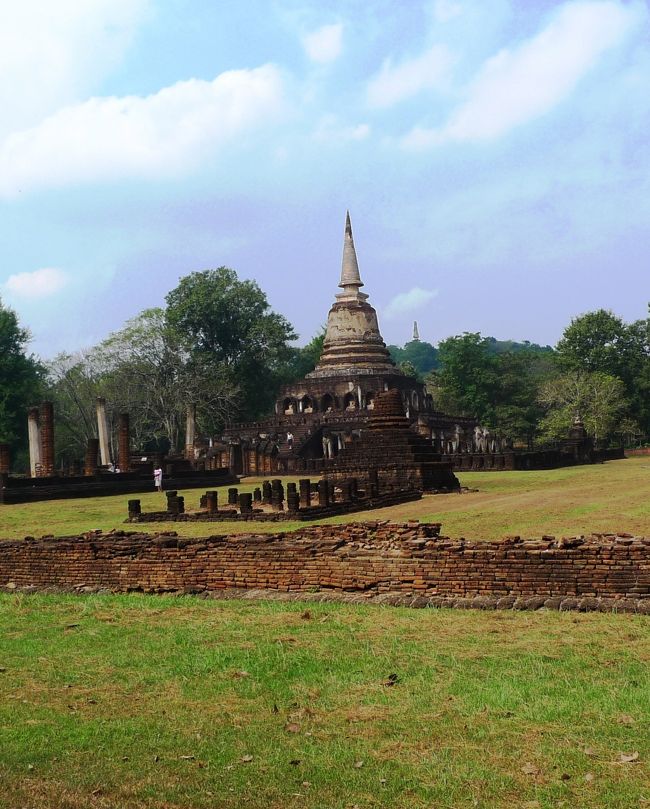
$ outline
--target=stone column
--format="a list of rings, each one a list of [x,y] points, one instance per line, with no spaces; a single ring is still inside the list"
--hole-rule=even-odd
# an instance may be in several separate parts
[[[194,460],[194,445],[196,434],[196,405],[189,405],[187,409],[186,420],[185,454],[186,459],[190,460]]]
[[[11,464],[10,444],[4,443],[0,443],[0,473],[9,473]]]
[[[47,401],[42,403],[40,410],[41,462],[41,472],[40,476],[52,476],[54,472],[54,421],[53,406],[52,402]]]
[[[118,466],[121,472],[125,472],[129,471],[130,465],[130,421],[128,413],[121,413],[118,417]]]
[[[228,505],[237,505],[238,501],[238,489],[233,487],[228,489]]]
[[[101,466],[108,466],[110,463],[110,457],[109,444],[108,427],[106,411],[106,402],[104,398],[98,397],[96,401],[96,410],[97,416]]]
[[[92,476],[96,471],[98,467],[99,443],[99,439],[95,438],[88,439],[86,454],[85,458],[84,473],[85,476]]]
[[[41,449],[40,438],[39,411],[37,407],[31,407],[28,411],[28,431],[29,443],[30,473],[31,477],[36,477],[41,464]]]
[[[267,505],[271,505],[272,495],[272,489],[270,481],[263,481],[262,486],[262,504]]]

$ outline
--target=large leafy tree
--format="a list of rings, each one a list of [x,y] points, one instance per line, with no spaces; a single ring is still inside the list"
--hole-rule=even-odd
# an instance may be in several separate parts
[[[254,281],[240,281],[234,271],[225,267],[192,273],[182,278],[177,287],[166,296],[166,320],[195,360],[207,366],[219,367],[227,377],[241,392],[240,417],[249,418],[265,414],[271,409],[278,387],[282,383],[286,366],[291,357],[290,343],[296,336],[289,322],[281,315],[272,311],[264,293]]]
[[[573,319],[556,347],[561,366],[567,371],[595,372],[616,377],[622,381],[630,407],[630,415],[637,420],[645,433],[650,432],[650,344],[649,321],[643,320],[628,324],[611,312],[601,309]]]
[[[484,338],[478,333],[467,333],[441,341],[439,347],[440,370],[431,376],[428,380],[438,407],[448,412],[474,417],[480,422],[509,437],[531,444],[536,434],[537,424],[543,413],[538,397],[539,386],[555,372],[553,352],[539,351],[537,347],[518,344],[516,350],[495,352],[493,338]]]
[[[38,401],[42,393],[44,372],[42,366],[34,356],[27,353],[27,347],[30,337],[29,332],[20,326],[16,313],[0,302],[0,440],[10,444],[14,452],[20,453],[22,462],[26,456],[27,428],[27,408]]]
[[[574,318],[564,332],[557,346],[557,351],[560,362],[566,369],[605,373],[620,378],[628,387],[639,374],[648,352],[646,321],[628,324],[611,312],[601,309]]]
[[[556,367],[552,352],[541,352],[535,349],[519,348],[513,351],[498,354],[496,364],[498,375],[498,383],[496,387],[493,414],[494,427],[504,434],[516,440],[524,442],[530,447],[535,439],[539,423],[544,411],[539,401],[538,392],[541,386],[556,374]]]
[[[445,339],[439,344],[438,355],[441,366],[433,381],[436,392],[436,403],[439,408],[448,412],[471,416],[484,423],[492,423],[494,419],[494,404],[499,381],[497,361],[493,353],[489,350],[488,341],[478,333],[466,333]]]
[[[55,445],[57,460],[73,461],[83,459],[88,438],[97,437],[96,398],[104,393],[105,370],[101,365],[96,348],[71,354],[62,353],[56,356],[47,366],[49,388],[48,395],[54,403],[56,424],[55,435]]]
[[[588,433],[598,442],[604,442],[620,432],[620,424],[629,406],[625,393],[625,386],[619,378],[612,375],[599,372],[588,372],[579,370],[566,372],[546,382],[541,388],[539,398],[547,412],[540,425],[542,433],[547,437],[556,439],[565,437],[576,415],[580,416]]]
[[[74,356],[60,355],[50,364],[50,376],[57,412],[57,450],[66,458],[82,458],[88,438],[98,435],[95,408],[97,395],[105,397],[108,404],[108,417],[114,429],[119,412],[129,412],[132,439],[135,446],[147,449],[158,447],[180,451],[184,444],[185,417],[189,405],[196,408],[199,429],[209,433],[219,429],[236,409],[238,394],[218,364],[206,363],[201,355],[193,357],[167,322],[163,309],[149,309],[128,321],[123,328],[92,349]]]
[[[322,353],[326,331],[324,327],[304,346],[300,347],[292,348],[290,356],[283,373],[283,382],[287,384],[303,378],[316,367]]]
[[[200,429],[208,433],[219,429],[236,410],[239,391],[229,378],[222,364],[213,361],[202,353],[193,354],[168,321],[163,309],[149,309],[127,322],[123,329],[113,334],[99,346],[98,353],[107,372],[104,381],[105,396],[114,404],[114,409],[132,413],[132,427],[135,439],[142,442],[164,439],[172,449],[180,449],[184,443],[185,416],[189,405],[195,407]]]

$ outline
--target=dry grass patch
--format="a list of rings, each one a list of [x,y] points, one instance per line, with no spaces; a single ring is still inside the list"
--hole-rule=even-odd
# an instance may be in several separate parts
[[[66,806],[203,809],[209,807],[287,807],[348,809],[353,806],[459,809],[503,809],[521,806],[631,809],[648,798],[650,679],[646,660],[650,649],[650,620],[639,616],[434,611],[328,604],[218,602],[142,596],[2,596],[0,603],[0,807],[50,809]],[[638,759],[623,762],[620,755],[637,753]]]
[[[650,501],[647,496],[650,485],[650,463],[647,458],[640,457],[594,465],[536,472],[459,473],[462,485],[480,491],[471,493],[425,496],[422,500],[373,511],[322,520],[324,524],[379,519],[402,521],[413,518],[430,522],[441,521],[446,534],[452,537],[494,539],[506,535],[538,536],[542,534],[571,535],[623,530],[640,535],[650,534]],[[0,506],[0,537],[11,538],[42,534],[70,535],[98,528],[106,531],[124,526],[128,496],[43,502],[26,505]],[[297,522],[273,523],[170,523],[132,525],[142,531],[176,530],[181,536],[205,536],[211,534],[270,533],[295,530],[307,524]],[[161,509],[165,504],[164,494],[149,493],[140,495],[144,511]],[[197,507],[201,490],[184,491],[188,508]],[[252,478],[242,481],[241,491],[250,491],[262,481]],[[220,498],[224,501],[226,487],[222,487]]]

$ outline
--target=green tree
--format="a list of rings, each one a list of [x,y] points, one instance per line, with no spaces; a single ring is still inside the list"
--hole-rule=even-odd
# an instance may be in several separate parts
[[[219,430],[238,408],[238,390],[231,384],[221,366],[207,361],[203,355],[192,356],[168,324],[163,309],[149,309],[127,322],[123,328],[92,349],[74,356],[60,355],[50,365],[50,376],[57,414],[57,453],[68,459],[82,458],[88,438],[97,436],[96,397],[103,396],[106,400],[111,436],[115,439],[118,413],[129,412],[132,443],[142,449],[182,450],[184,444],[187,407],[195,406],[199,430],[210,433]],[[112,456],[117,456],[114,440]]]
[[[537,430],[538,424],[544,413],[538,397],[540,386],[556,374],[556,366],[552,353],[540,352],[534,349],[528,350],[520,348],[514,351],[497,354],[497,363],[498,383],[495,390],[495,395],[493,415],[495,429],[514,440],[526,442],[527,446],[532,446]]]
[[[478,333],[466,333],[443,341],[439,347],[440,370],[431,376],[427,383],[439,408],[448,412],[471,416],[495,431],[516,440],[532,445],[537,429],[537,424],[544,412],[537,396],[543,382],[556,373],[553,352],[542,351],[519,343],[514,351],[495,352],[493,338],[484,338]]]
[[[557,439],[566,437],[576,415],[580,416],[588,433],[598,442],[605,442],[619,432],[619,425],[628,408],[624,384],[618,377],[608,374],[578,370],[564,373],[545,383],[540,390],[540,401],[547,412],[540,424],[541,431],[548,438]]]
[[[29,332],[20,326],[16,313],[0,302],[0,440],[10,444],[14,455],[18,455],[18,466],[26,464],[27,438],[27,408],[31,405],[37,403],[43,392],[43,369],[40,363],[33,355],[27,354],[26,348],[30,338]]]
[[[510,340],[506,340],[500,341],[493,337],[487,337],[488,346],[491,351],[496,354],[502,354],[507,353],[512,354],[522,352],[536,354],[552,354],[554,350],[551,346],[543,346],[525,340],[521,342]]]
[[[611,312],[601,309],[573,319],[556,347],[561,366],[566,370],[592,372],[614,376],[622,380],[629,403],[630,414],[647,434],[650,430],[650,338],[648,322],[643,320],[628,324]]]
[[[572,319],[571,323],[565,330],[557,346],[558,357],[562,366],[566,369],[603,373],[620,378],[628,389],[640,372],[647,354],[647,333],[645,321],[628,325],[610,311],[601,309]]]
[[[204,366],[217,367],[241,393],[240,417],[253,418],[269,412],[291,355],[289,342],[297,338],[291,326],[283,316],[272,311],[265,295],[254,281],[240,281],[234,271],[225,267],[192,273],[182,278],[177,287],[166,296],[166,320],[195,360],[200,360]]]
[[[322,353],[326,331],[324,326],[304,347],[295,347],[290,349],[291,354],[286,366],[283,376],[283,384],[287,384],[294,381],[304,378],[307,374],[314,370],[319,360]]]
[[[398,364],[398,369],[407,376],[417,378],[418,374],[416,369],[414,365],[408,360],[404,360]]]
[[[125,324],[124,328],[113,334],[98,347],[97,353],[104,368],[103,394],[113,405],[113,412],[130,412],[134,439],[142,444],[163,442],[173,450],[181,450],[185,443],[184,434],[188,406],[195,406],[199,430],[210,433],[222,428],[224,424],[237,410],[239,392],[229,379],[223,364],[214,361],[209,355],[199,352],[193,354],[169,323],[164,309],[154,308],[145,311]]]
[[[452,413],[474,417],[483,423],[493,425],[495,396],[498,385],[498,365],[494,354],[490,352],[487,340],[478,333],[466,333],[445,339],[439,344],[438,355],[441,368],[435,374],[432,387],[435,391],[436,405],[439,409]]]
[[[55,437],[56,462],[81,460],[84,456],[88,438],[97,437],[96,402],[97,397],[103,394],[103,371],[98,360],[96,348],[71,354],[61,353],[47,364],[48,396],[54,403],[56,424]]]

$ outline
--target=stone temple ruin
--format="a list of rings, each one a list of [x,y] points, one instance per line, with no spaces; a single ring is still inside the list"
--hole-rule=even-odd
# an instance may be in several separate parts
[[[434,493],[460,491],[460,483],[453,473],[451,463],[442,459],[430,442],[410,429],[399,392],[393,390],[378,394],[368,428],[357,441],[345,448],[334,458],[326,460],[322,476],[316,483],[307,478],[287,483],[285,504],[285,489],[281,479],[266,481],[252,493],[240,493],[236,487],[228,488],[228,501],[220,509],[218,491],[209,491],[201,498],[198,510],[186,512],[185,499],[174,491],[167,491],[167,507],[165,511],[142,513],[140,500],[130,500],[128,506],[128,522],[185,521],[247,521],[312,520],[354,512],[385,507],[419,499],[423,493]]]
[[[456,470],[488,470],[547,468],[606,459],[609,453],[595,453],[584,431],[580,440],[574,435],[556,449],[537,451],[515,450],[507,437],[493,435],[473,419],[443,413],[437,410],[424,385],[395,366],[381,335],[376,313],[362,287],[349,213],[346,217],[339,293],[329,312],[322,355],[315,369],[303,379],[282,389],[276,402],[274,415],[264,421],[232,425],[206,451],[210,466],[228,468],[239,475],[266,475],[325,471],[329,463],[360,440],[369,427],[379,394],[390,390],[398,392],[411,430],[420,436]],[[615,457],[622,457],[622,451],[616,451]]]
[[[49,401],[29,410],[30,477],[10,476],[9,445],[0,443],[0,504],[38,499],[146,491],[151,489],[153,467],[163,467],[165,487],[170,489],[222,485],[240,475],[325,474],[337,479],[362,478],[391,458],[392,484],[397,490],[418,488],[423,491],[458,488],[452,471],[542,469],[623,457],[623,450],[595,450],[578,418],[566,440],[552,449],[531,451],[515,449],[507,437],[493,435],[473,419],[446,414],[435,409],[433,399],[421,382],[396,367],[382,338],[375,309],[364,292],[348,213],[345,227],[339,292],[329,312],[322,354],[316,368],[303,379],[281,389],[273,415],[260,422],[230,425],[217,440],[197,441],[194,408],[188,407],[184,455],[173,456],[155,452],[132,453],[128,413],[118,414],[116,457],[111,457],[105,400],[97,399],[97,438],[89,438],[84,465],[55,471],[53,406]],[[391,414],[383,411],[385,434],[378,435],[379,401],[390,402]],[[414,324],[414,339],[420,339]]]
[[[346,218],[339,292],[329,312],[323,351],[316,368],[303,379],[282,389],[276,403],[274,416],[262,422],[231,425],[210,451],[217,465],[230,467],[240,474],[266,474],[308,471],[320,472],[325,462],[337,456],[359,438],[368,425],[379,394],[391,390],[399,391],[410,426],[426,438],[439,453],[452,438],[458,425],[464,435],[471,435],[476,423],[472,419],[448,416],[435,410],[432,399],[423,384],[396,367],[381,336],[376,312],[361,289],[364,285],[360,275],[349,214]]]

